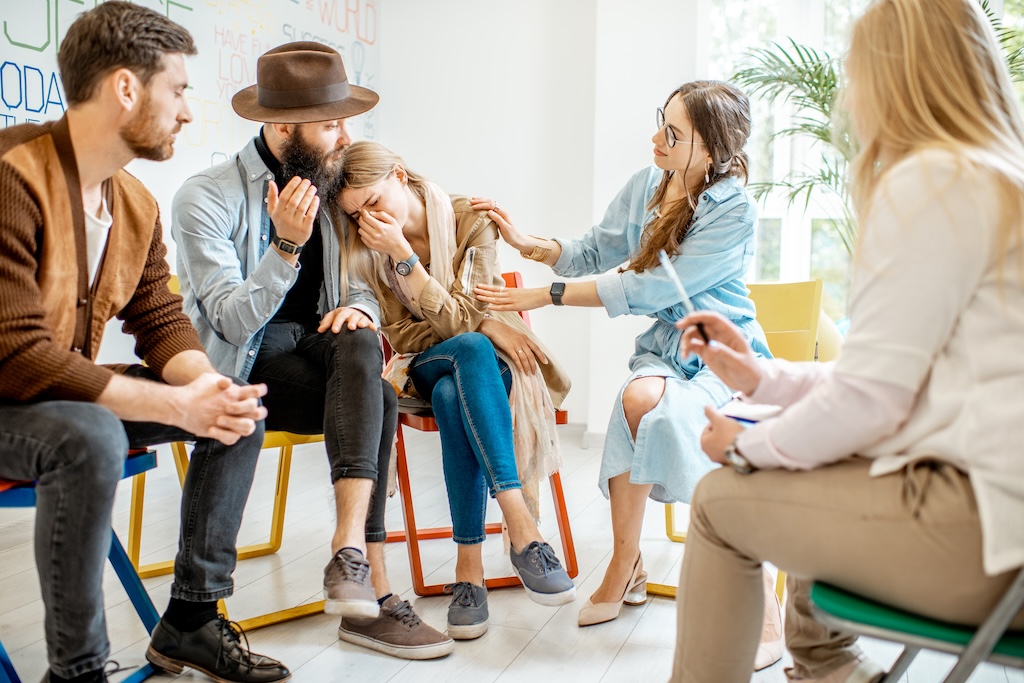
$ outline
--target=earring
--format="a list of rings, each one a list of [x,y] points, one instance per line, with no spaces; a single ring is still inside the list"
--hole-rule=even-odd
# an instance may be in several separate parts
[[[704,179],[705,185],[709,184],[710,182],[709,172],[710,168],[710,164],[706,166],[705,171]]]

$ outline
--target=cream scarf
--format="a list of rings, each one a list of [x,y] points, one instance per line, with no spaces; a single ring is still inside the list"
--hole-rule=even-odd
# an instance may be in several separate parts
[[[509,399],[513,425],[514,449],[518,473],[526,505],[538,523],[540,515],[539,490],[541,479],[559,470],[562,460],[555,424],[555,408],[539,368],[532,374],[519,370],[515,363],[503,353],[497,353],[512,371],[513,382]],[[425,187],[427,226],[430,249],[430,275],[449,293],[455,281],[453,261],[457,246],[455,217],[449,196],[434,183],[426,182]],[[408,370],[416,354],[395,354],[384,369],[384,377],[394,386],[400,397],[408,397]],[[401,303],[418,318],[424,319],[419,304],[413,299],[404,278],[393,277],[389,271],[388,281]],[[477,282],[462,282],[464,292],[471,292]],[[471,281],[473,273],[467,268],[465,278]],[[389,495],[395,491],[389,485]]]

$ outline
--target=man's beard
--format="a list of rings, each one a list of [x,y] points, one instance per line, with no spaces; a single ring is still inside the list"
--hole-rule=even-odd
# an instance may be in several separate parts
[[[283,187],[294,175],[309,180],[316,188],[321,201],[321,206],[325,207],[333,202],[339,193],[342,180],[342,176],[337,163],[332,163],[327,159],[337,151],[335,149],[326,154],[311,145],[302,137],[301,129],[296,128],[294,135],[284,141],[282,147],[282,177],[278,179],[278,184]]]
[[[164,135],[157,124],[151,100],[147,92],[140,103],[138,113],[134,119],[122,127],[119,132],[122,139],[136,157],[154,161],[161,161],[171,158],[174,151],[173,147],[174,139],[171,134]],[[180,129],[180,125],[174,132]]]

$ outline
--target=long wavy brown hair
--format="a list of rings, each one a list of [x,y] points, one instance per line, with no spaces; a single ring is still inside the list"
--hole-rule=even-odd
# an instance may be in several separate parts
[[[694,129],[700,136],[712,160],[706,183],[702,175],[695,187],[686,187],[687,199],[666,203],[665,198],[672,177],[678,172],[685,175],[689,168],[678,171],[666,171],[646,209],[655,211],[654,217],[644,228],[639,252],[633,257],[626,269],[641,272],[659,264],[658,252],[663,249],[670,255],[677,255],[691,223],[697,203],[695,197],[708,188],[728,177],[741,177],[746,183],[748,172],[748,160],[743,148],[750,134],[751,124],[749,101],[743,92],[731,84],[719,81],[701,80],[684,84],[672,92],[666,100],[665,107],[676,96],[680,96]]]

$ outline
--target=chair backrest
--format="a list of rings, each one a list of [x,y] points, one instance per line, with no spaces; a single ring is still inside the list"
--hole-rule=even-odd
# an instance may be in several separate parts
[[[507,288],[523,288],[524,286],[522,275],[519,271],[512,271],[501,274]],[[519,314],[525,323],[527,327],[533,329],[528,311],[520,311]]]
[[[756,318],[765,332],[769,348],[774,357],[795,361],[814,361],[822,290],[821,279],[803,282],[783,283],[752,283],[747,285],[756,307]]]

